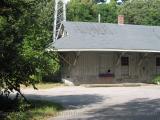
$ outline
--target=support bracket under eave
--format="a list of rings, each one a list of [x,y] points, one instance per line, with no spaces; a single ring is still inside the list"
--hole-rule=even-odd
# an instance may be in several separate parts
[[[122,56],[125,55],[125,52],[122,52],[119,56],[117,60],[116,64],[117,66],[120,62]]]
[[[75,66],[80,55],[80,51],[78,52],[76,52],[76,56],[74,62],[73,61],[73,66]]]
[[[143,59],[140,59],[139,63],[138,61],[138,66],[142,66],[141,65],[146,57],[148,56],[148,53],[145,53],[142,58]]]
[[[57,55],[68,64],[71,66],[72,64],[68,61],[62,56],[59,54]]]

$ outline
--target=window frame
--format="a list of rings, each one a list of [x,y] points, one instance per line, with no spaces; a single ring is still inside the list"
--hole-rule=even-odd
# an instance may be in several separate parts
[[[122,56],[121,59],[121,66],[129,66],[129,56]]]

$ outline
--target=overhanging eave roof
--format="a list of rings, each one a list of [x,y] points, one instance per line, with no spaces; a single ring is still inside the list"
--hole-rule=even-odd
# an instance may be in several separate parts
[[[156,50],[140,50],[136,49],[138,50],[135,50],[131,49],[133,50],[125,49],[47,49],[47,51],[51,51],[62,52],[78,52],[76,51],[81,52],[138,52],[153,53],[160,53],[160,51]]]
[[[59,51],[63,52],[76,51],[113,51],[144,52],[154,52],[159,53],[160,51],[160,26],[154,26],[134,25],[121,25],[105,23],[100,23],[80,22],[65,22],[63,23],[65,31],[67,31],[67,36],[66,36],[55,41],[50,47],[50,51]]]

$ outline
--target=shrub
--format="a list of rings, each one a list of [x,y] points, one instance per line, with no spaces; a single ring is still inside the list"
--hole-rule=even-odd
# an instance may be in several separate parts
[[[30,106],[23,98],[19,98],[17,97],[13,99],[7,96],[4,96],[0,95],[0,111],[8,112],[15,111],[24,111],[24,110],[29,108],[27,107],[31,107]]]
[[[159,85],[160,83],[160,75],[159,75],[155,77],[152,81],[153,84],[155,84]]]

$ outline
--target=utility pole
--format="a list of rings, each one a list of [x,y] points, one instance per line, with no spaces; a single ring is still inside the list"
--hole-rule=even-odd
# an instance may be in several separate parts
[[[61,30],[61,25],[62,21],[66,21],[66,4],[65,0],[55,0],[54,16],[53,33],[53,41],[54,43],[57,39],[59,34],[60,28]]]

